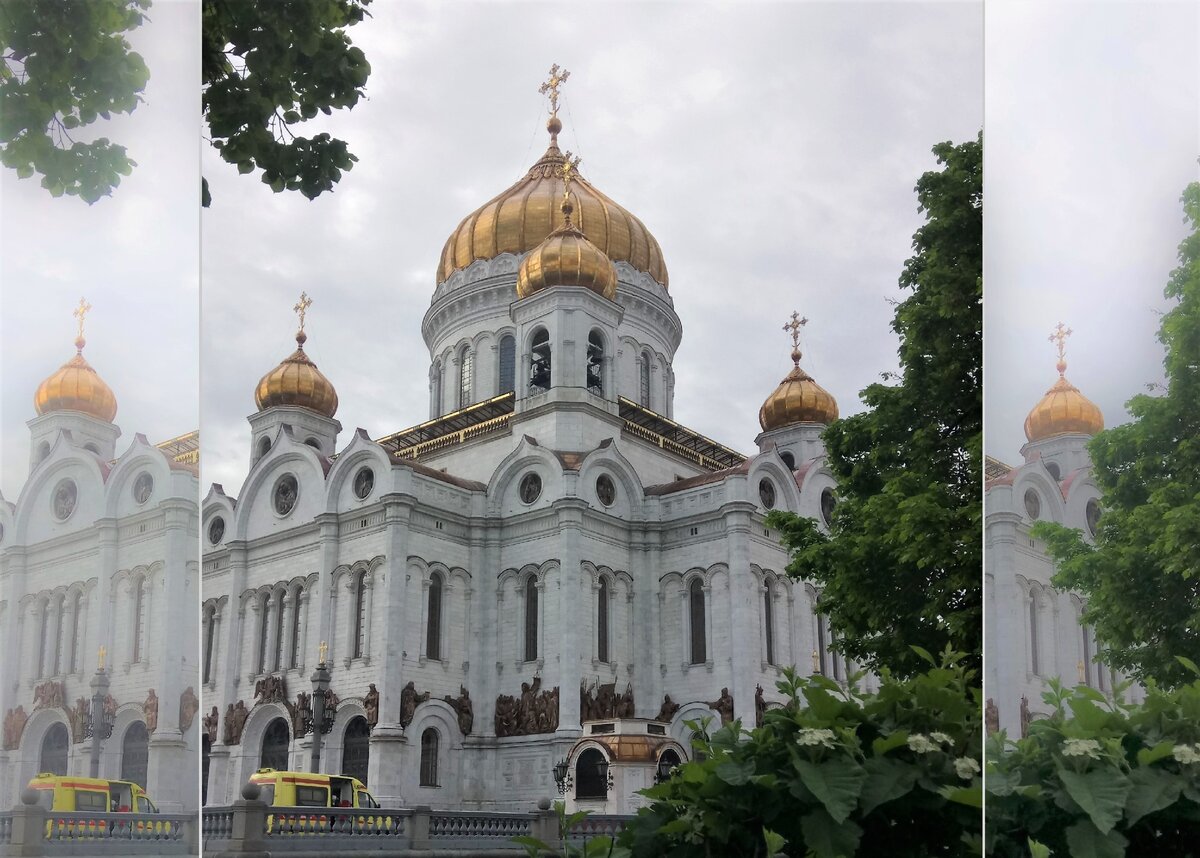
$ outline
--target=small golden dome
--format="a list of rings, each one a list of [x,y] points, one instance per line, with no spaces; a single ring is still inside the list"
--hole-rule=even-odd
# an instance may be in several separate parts
[[[445,244],[437,277],[439,286],[454,273],[478,260],[491,259],[503,253],[524,254],[534,249],[556,230],[558,205],[563,195],[563,154],[557,146],[557,135],[562,123],[552,116],[547,125],[551,135],[550,146],[522,179],[463,219]],[[647,274],[664,287],[668,287],[668,274],[659,244],[640,220],[577,175],[571,192],[576,197],[578,226],[612,262],[622,261]]]
[[[1104,422],[1101,410],[1062,375],[1066,365],[1061,363],[1060,377],[1028,415],[1023,426],[1027,439],[1032,442],[1062,434],[1080,434],[1093,435],[1104,429]]]
[[[275,406],[292,406],[306,408],[328,417],[333,417],[338,407],[338,398],[334,387],[304,352],[305,334],[302,328],[296,335],[297,349],[277,366],[261,378],[255,390],[255,400],[260,411]]]
[[[834,398],[799,367],[797,358],[797,364],[760,408],[759,417],[760,425],[765,432],[792,424],[807,422],[827,425],[838,418],[838,408]]]
[[[519,268],[516,288],[518,298],[524,298],[542,290],[556,286],[584,286],[610,300],[615,299],[618,279],[611,259],[570,222],[573,207],[569,201],[563,201],[562,208],[565,222],[524,257]]]
[[[81,412],[111,423],[117,411],[117,403],[114,393],[82,355],[85,339],[80,335],[75,342],[77,354],[39,385],[35,394],[35,409],[39,416],[48,412],[65,411]]]

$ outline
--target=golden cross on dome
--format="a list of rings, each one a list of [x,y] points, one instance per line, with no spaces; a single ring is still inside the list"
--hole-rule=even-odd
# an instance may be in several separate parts
[[[1049,341],[1057,343],[1058,353],[1058,363],[1057,367],[1060,374],[1064,373],[1066,368],[1065,355],[1065,341],[1073,332],[1073,330],[1064,326],[1062,322],[1058,322],[1055,331],[1048,337]]]
[[[302,292],[299,302],[292,308],[299,316],[300,331],[304,330],[306,312],[313,302],[307,295],[306,292]]]
[[[794,311],[791,315],[791,320],[783,326],[782,330],[791,332],[794,347],[798,346],[800,329],[806,325],[808,321],[807,318],[801,318],[798,313]]]
[[[564,194],[563,199],[566,203],[568,196],[569,186],[578,171],[578,167],[581,162],[581,158],[568,150],[564,155],[562,169],[564,188]]]
[[[84,297],[81,297],[78,307],[73,311],[72,315],[78,319],[78,339],[83,339],[84,331],[84,321],[87,314],[93,307],[86,301]]]
[[[570,72],[562,68],[560,75],[560,66],[555,62],[550,69],[550,75],[546,82],[542,83],[539,89],[539,93],[543,95],[549,94],[551,109],[551,115],[556,116],[558,108],[559,86],[569,78]]]

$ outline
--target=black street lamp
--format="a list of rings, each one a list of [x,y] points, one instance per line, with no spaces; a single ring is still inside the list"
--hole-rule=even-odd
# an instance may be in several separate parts
[[[675,766],[665,754],[659,758],[654,779],[655,785],[664,782],[670,778]]]
[[[101,646],[99,652],[99,666],[90,683],[93,692],[90,708],[84,723],[84,736],[91,739],[89,771],[90,777],[99,778],[101,746],[102,741],[111,737],[114,726],[114,720],[106,710],[105,706],[110,685],[110,680],[104,666],[106,648]]]
[[[319,661],[311,677],[313,688],[313,733],[310,770],[315,773],[320,772],[320,760],[322,735],[332,729],[333,716],[326,713],[326,696],[331,684],[331,675],[326,662],[328,645],[323,640],[319,649]]]
[[[564,758],[554,765],[553,770],[554,778],[561,796],[573,787],[573,781],[569,772],[569,765],[567,759]]]

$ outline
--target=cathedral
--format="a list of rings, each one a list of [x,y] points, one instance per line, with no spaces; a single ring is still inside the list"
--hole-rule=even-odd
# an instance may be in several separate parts
[[[80,300],[76,354],[40,384],[34,398],[36,416],[29,421],[31,452],[28,476],[15,505],[0,496],[0,684],[0,709],[4,714],[0,767],[0,807],[16,806],[23,786],[38,773],[86,776],[93,771],[93,733],[99,733],[97,776],[139,782],[162,812],[193,810],[197,807],[199,713],[198,638],[195,614],[199,581],[198,437],[195,432],[153,445],[141,433],[118,449],[117,396],[84,357],[83,321],[90,304]]]
[[[674,357],[682,338],[663,252],[646,225],[578,173],[578,161],[558,148],[558,67],[550,79],[549,147],[519,180],[463,218],[445,242],[422,332],[429,351],[429,420],[379,437],[359,428],[343,436],[335,386],[305,354],[307,296],[301,296],[295,350],[257,381],[247,477],[235,496],[214,484],[202,502],[202,649],[204,802],[228,805],[258,767],[307,770],[319,750],[321,771],[360,777],[381,805],[526,811],[540,798],[562,794],[572,807],[629,813],[661,772],[693,755],[691,721],[754,723],[779,700],[775,684],[788,664],[844,682],[853,665],[832,654],[828,622],[814,613],[819,591],[784,574],[788,557],[764,516],[781,508],[827,523],[835,503],[833,479],[825,465],[820,433],[839,414],[834,398],[801,368],[800,317],[791,316],[792,365],[762,405],[755,453],[746,456],[673,421]],[[319,662],[329,673],[327,691],[311,680]]]
[[[1109,696],[1124,677],[1102,663],[1093,630],[1079,622],[1086,603],[1078,593],[1060,590],[1053,585],[1054,565],[1043,544],[1029,535],[1035,521],[1053,521],[1082,531],[1087,540],[1093,538],[1101,515],[1100,493],[1093,480],[1086,443],[1105,426],[1101,410],[1066,379],[1065,341],[1071,332],[1060,323],[1050,338],[1058,346],[1057,379],[1026,417],[1024,427],[1027,443],[1020,449],[1025,462],[1014,467],[989,457],[986,463],[985,516],[986,677],[985,690],[988,731],[1004,728],[1011,738],[1023,735],[1029,721],[1049,714],[1042,697],[1048,679],[1058,678],[1068,685],[1085,684]],[[1134,685],[1127,695],[1140,701],[1143,691]]]

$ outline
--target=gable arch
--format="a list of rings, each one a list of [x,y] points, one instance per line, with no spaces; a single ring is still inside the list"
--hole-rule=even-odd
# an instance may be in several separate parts
[[[107,466],[91,454],[81,455],[79,449],[67,444],[61,431],[56,437],[48,457],[42,462],[22,488],[16,505],[11,541],[6,535],[6,543],[24,545],[35,544],[65,533],[77,532],[93,526],[96,519],[104,517],[106,489],[105,485],[108,475]],[[61,521],[51,514],[52,494],[60,481],[69,477],[75,481],[77,491],[75,507],[69,517]]]
[[[327,506],[326,496],[325,469],[319,452],[308,445],[296,440],[286,426],[280,426],[268,455],[261,458],[253,465],[245,482],[234,514],[233,535],[226,533],[226,542],[232,538],[247,540],[263,534],[253,532],[252,521],[257,508],[262,507],[265,500],[266,507],[261,514],[265,522],[275,522],[268,530],[294,528],[308,523]],[[279,519],[271,506],[271,492],[276,480],[288,471],[295,474],[299,488],[296,506],[286,518]]]
[[[356,505],[375,503],[387,489],[385,482],[390,473],[391,464],[383,448],[378,444],[365,438],[357,431],[349,446],[340,453],[333,463],[325,480],[325,513],[337,513],[344,507],[343,500],[349,500]],[[373,465],[375,472],[375,481],[373,490],[364,500],[353,494],[352,481],[363,465]],[[349,491],[349,498],[342,497]]]

